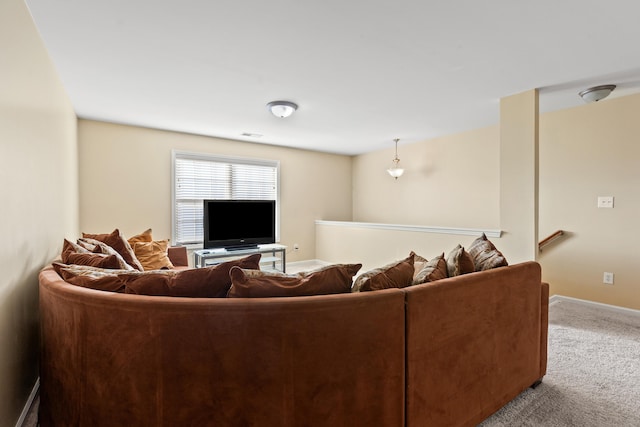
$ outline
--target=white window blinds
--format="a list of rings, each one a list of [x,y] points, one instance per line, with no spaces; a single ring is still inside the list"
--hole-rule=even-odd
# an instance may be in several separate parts
[[[183,245],[203,243],[203,199],[270,200],[278,200],[279,188],[279,162],[275,161],[236,158],[173,151],[173,244]],[[276,220],[276,230],[279,230],[278,214]]]

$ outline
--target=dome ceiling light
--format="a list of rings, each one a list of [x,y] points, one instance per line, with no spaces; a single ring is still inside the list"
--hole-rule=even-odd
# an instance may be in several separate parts
[[[281,118],[285,118],[290,116],[298,109],[298,105],[292,102],[286,101],[272,101],[267,104],[267,107],[271,113],[277,117]]]
[[[616,87],[616,85],[608,84],[610,85],[602,85],[589,88],[579,92],[579,96],[586,102],[588,103],[600,101],[610,95],[610,94]]]

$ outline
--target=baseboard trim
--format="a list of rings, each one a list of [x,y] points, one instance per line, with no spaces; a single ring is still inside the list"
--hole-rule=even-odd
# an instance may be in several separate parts
[[[562,301],[569,301],[580,304],[595,307],[597,307],[609,310],[632,315],[640,316],[640,310],[623,307],[602,303],[560,295],[552,295],[549,300],[549,305]]]
[[[21,414],[16,423],[16,427],[23,427],[24,422],[26,418],[39,391],[39,377],[38,377],[26,402]]]

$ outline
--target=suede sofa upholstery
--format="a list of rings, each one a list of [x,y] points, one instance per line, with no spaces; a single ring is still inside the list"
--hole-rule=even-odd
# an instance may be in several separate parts
[[[107,292],[74,286],[64,281],[49,267],[40,272],[41,347],[40,426],[391,426],[474,426],[543,377],[546,371],[547,345],[548,284],[542,283],[539,264],[527,262],[463,275],[405,288],[356,293],[278,298],[194,298],[151,296]]]

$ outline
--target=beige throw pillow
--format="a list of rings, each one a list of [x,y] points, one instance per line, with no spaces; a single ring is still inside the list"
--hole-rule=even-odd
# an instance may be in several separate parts
[[[168,257],[167,250],[169,244],[169,240],[160,240],[162,241],[140,242],[142,241],[134,242],[133,249],[136,257],[145,271],[163,269],[171,269],[174,267]]]

